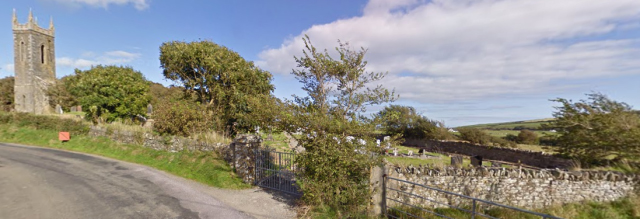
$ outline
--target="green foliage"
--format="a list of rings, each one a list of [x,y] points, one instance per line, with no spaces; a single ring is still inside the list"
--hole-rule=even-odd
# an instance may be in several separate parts
[[[524,129],[526,130],[521,130],[517,137],[516,142],[520,143],[521,144],[538,144],[538,137],[536,133],[532,131],[528,130]]]
[[[551,101],[561,103],[561,106],[555,107],[554,117],[556,118],[551,125],[556,128],[560,136],[556,139],[561,153],[578,159],[587,166],[612,157],[619,159],[637,158],[640,154],[640,117],[632,109],[628,104],[611,100],[605,95],[598,93],[590,93],[587,100],[581,100],[577,102],[560,98]]]
[[[63,110],[69,112],[72,106],[77,106],[79,103],[76,97],[68,91],[74,86],[78,76],[79,75],[69,75],[57,80],[52,86],[48,88],[47,93],[49,97],[49,104],[53,110],[58,103],[61,106]]]
[[[146,115],[146,107],[150,100],[149,91],[149,84],[141,73],[129,67],[107,66],[98,65],[86,71],[76,70],[75,77],[69,82],[75,84],[68,89],[71,94],[75,95],[84,109],[89,109],[86,114],[86,118],[91,119],[96,123],[100,120],[111,122],[118,118],[129,118],[138,115]]]
[[[446,128],[443,123],[437,121],[431,120],[424,116],[420,115],[416,112],[415,108],[408,106],[394,105],[387,106],[375,115],[375,120],[381,125],[385,132],[385,133],[393,135],[400,134],[405,138],[422,139],[430,139],[443,140],[452,139],[453,137]]]
[[[5,111],[11,111],[14,107],[14,84],[15,80],[14,77],[6,77],[2,79],[0,79],[0,110]]]
[[[151,99],[150,103],[154,106],[154,107],[163,102],[178,99],[184,97],[184,88],[180,87],[171,86],[169,87],[165,87],[161,84],[157,83],[150,83],[150,88],[149,92]]]
[[[271,94],[275,87],[270,83],[273,77],[270,73],[255,66],[252,62],[248,62],[237,53],[225,47],[209,41],[186,42],[174,41],[163,43],[160,48],[160,60],[163,73],[166,78],[174,81],[183,86],[189,94],[195,96],[197,100],[211,109],[228,128],[229,132],[237,130],[242,131],[251,130],[251,122],[239,121],[237,117],[248,112],[248,97]]]
[[[205,106],[192,101],[174,100],[167,100],[169,101],[159,102],[154,108],[154,122],[153,126],[154,130],[162,134],[189,136],[193,134],[212,131],[215,127],[221,125],[215,123],[213,116],[210,111],[206,110]]]
[[[492,137],[481,129],[473,128],[458,128],[459,136],[462,140],[468,141],[471,143],[476,144],[487,145],[491,143]]]
[[[10,124],[14,125],[18,127],[26,127],[33,128],[39,130],[47,130],[59,132],[63,131],[66,132],[70,132],[71,135],[76,135],[85,134],[89,132],[89,125],[81,121],[53,116],[37,115],[26,113],[0,113],[0,124]]]
[[[347,44],[340,43],[340,47],[336,49],[340,56],[339,60],[331,59],[326,50],[320,53],[311,43],[309,37],[304,37],[305,47],[303,56],[295,58],[299,68],[291,72],[302,84],[308,96],[302,97],[294,95],[295,103],[287,102],[283,105],[277,118],[280,129],[290,133],[301,131],[306,134],[298,137],[298,143],[305,148],[305,152],[297,156],[296,163],[302,167],[300,184],[304,193],[302,200],[309,204],[319,206],[325,205],[338,211],[362,212],[369,196],[367,183],[369,175],[369,168],[381,162],[381,156],[372,156],[382,152],[372,137],[375,129],[374,125],[367,123],[359,113],[366,111],[366,106],[396,100],[397,96],[381,86],[367,89],[367,85],[384,77],[384,73],[365,72],[366,63],[363,58],[367,50],[351,51]],[[354,140],[347,136],[355,136]]]

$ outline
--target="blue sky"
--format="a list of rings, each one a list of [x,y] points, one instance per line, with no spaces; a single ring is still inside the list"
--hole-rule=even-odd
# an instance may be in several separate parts
[[[0,23],[0,53],[0,77],[13,75],[13,56],[11,23],[12,9],[16,9],[19,21],[24,23],[31,8],[41,27],[48,27],[49,19],[53,18],[56,30],[57,77],[71,74],[74,68],[87,69],[92,65],[103,64],[128,65],[142,72],[149,80],[169,85],[173,82],[164,80],[158,59],[160,44],[171,40],[192,41],[207,39],[230,48],[274,75],[275,95],[287,99],[294,93],[301,94],[300,85],[290,74],[295,65],[293,57],[301,55],[303,34],[309,35],[316,47],[332,50],[338,45],[337,40],[349,42],[351,46],[367,48],[368,70],[390,73],[381,83],[401,94],[397,104],[413,106],[429,118],[443,121],[449,126],[546,118],[552,117],[554,103],[547,100],[559,97],[577,100],[592,91],[601,92],[616,100],[626,102],[638,109],[640,104],[640,0],[436,0],[399,0],[227,1],[185,0],[181,1],[135,0],[14,0],[0,2],[5,21]],[[370,112],[378,111],[381,107],[369,107]]]

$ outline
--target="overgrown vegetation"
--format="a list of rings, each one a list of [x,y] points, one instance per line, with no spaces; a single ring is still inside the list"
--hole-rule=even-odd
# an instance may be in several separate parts
[[[1,79],[0,80],[0,110],[6,112],[11,111],[14,107],[14,88],[15,78],[13,77],[6,77]]]
[[[341,43],[337,49],[340,59],[333,59],[326,50],[318,51],[312,44],[308,36],[303,38],[305,45],[304,56],[295,58],[299,68],[293,70],[292,74],[301,82],[308,96],[294,96],[294,102],[289,102],[280,115],[278,125],[281,129],[291,133],[303,130],[304,135],[297,137],[298,143],[306,150],[297,157],[296,163],[304,169],[300,174],[300,185],[304,193],[302,199],[304,203],[313,206],[327,206],[335,210],[338,217],[345,217],[363,212],[369,199],[369,192],[367,182],[369,178],[369,168],[380,163],[382,157],[376,155],[382,153],[381,148],[377,146],[372,136],[375,130],[374,126],[366,121],[360,114],[366,110],[366,106],[395,100],[397,96],[381,86],[367,89],[366,85],[381,80],[386,73],[366,72],[364,57],[366,50],[362,48],[358,51],[351,50],[348,44]]]
[[[556,120],[550,125],[558,130],[557,143],[562,154],[580,160],[583,166],[602,165],[602,161],[611,160],[618,162],[624,160],[636,160],[640,155],[640,116],[627,104],[623,102],[617,102],[600,93],[589,93],[587,99],[575,102],[561,98],[552,100],[561,104],[561,106],[555,107],[557,111],[553,114]]]
[[[393,135],[401,135],[405,138],[432,140],[432,139],[439,140],[446,140],[456,138],[450,133],[449,133],[443,122],[428,119],[427,117],[417,113],[415,108],[410,106],[391,105],[386,107],[376,114],[374,121],[379,124],[386,134]]]

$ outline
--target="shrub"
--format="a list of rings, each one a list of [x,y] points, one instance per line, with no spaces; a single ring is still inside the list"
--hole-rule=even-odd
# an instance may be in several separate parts
[[[184,100],[180,101],[174,100],[160,103],[155,108],[153,116],[154,120],[153,129],[162,134],[189,136],[193,134],[212,131],[221,124],[216,124],[213,113],[207,110],[206,107],[195,102]]]
[[[68,132],[73,135],[79,135],[88,133],[90,129],[88,124],[84,122],[66,118],[62,118],[54,116],[36,115],[31,114],[27,113],[4,113],[0,115],[0,122],[7,124],[12,124],[16,125],[20,127],[29,127],[41,130],[63,131]]]
[[[468,141],[474,144],[477,144],[486,145],[491,142],[492,138],[489,134],[480,129],[474,128],[459,128],[458,130],[460,135],[460,139]]]
[[[538,142],[538,137],[536,133],[532,131],[528,130],[524,129],[526,130],[521,130],[517,137],[517,142],[521,144],[537,144]]]

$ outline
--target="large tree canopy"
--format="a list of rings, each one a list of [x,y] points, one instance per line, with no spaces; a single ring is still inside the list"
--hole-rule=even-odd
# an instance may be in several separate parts
[[[247,61],[234,51],[209,41],[185,42],[173,41],[164,43],[160,46],[160,61],[164,76],[183,86],[201,102],[221,116],[227,125],[246,126],[235,128],[248,129],[250,125],[237,120],[239,113],[247,113],[248,97],[271,94],[275,87],[271,84],[272,76],[269,72],[260,69],[251,62]]]
[[[149,93],[149,83],[139,71],[136,71],[130,67],[108,66],[99,65],[85,71],[77,70],[75,72],[76,76],[71,78],[70,84],[74,84],[69,89],[70,94],[74,94],[87,114],[87,118],[95,119],[100,118],[108,122],[115,120],[117,118],[125,118],[138,115],[145,115],[146,111],[146,107],[150,100]]]
[[[395,135],[396,134],[402,134],[404,138],[423,139],[434,139],[443,140],[453,138],[451,135],[441,122],[431,120],[424,116],[417,113],[415,108],[409,106],[395,105],[386,106],[386,107],[375,115],[375,119],[379,125],[380,124],[387,134]]]
[[[586,165],[602,159],[619,158],[631,158],[640,156],[640,117],[632,109],[628,104],[612,100],[600,93],[587,94],[588,99],[575,102],[561,98],[552,100],[563,105],[555,107],[557,111],[553,113],[556,119],[552,122],[551,126],[555,127],[560,135],[558,138],[558,144],[562,153],[582,160]]]

